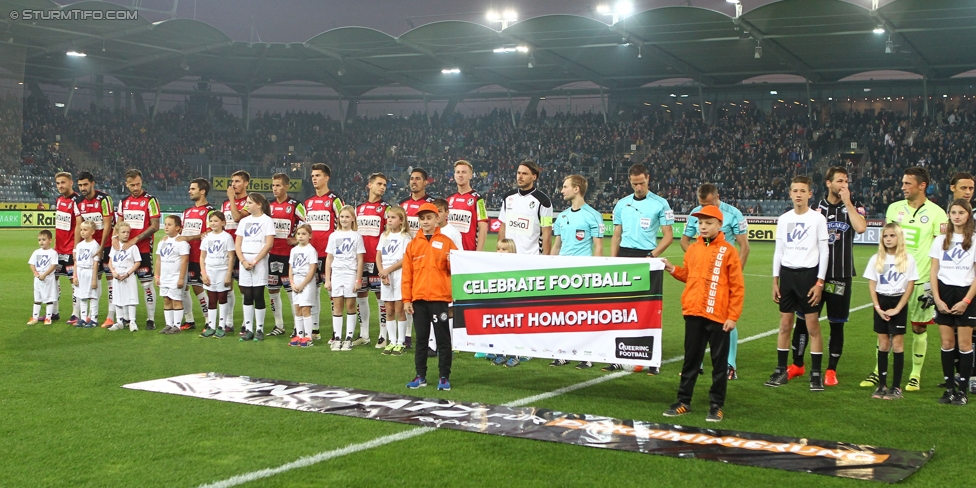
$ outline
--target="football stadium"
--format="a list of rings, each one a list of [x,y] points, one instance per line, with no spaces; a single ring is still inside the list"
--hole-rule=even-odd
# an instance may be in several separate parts
[[[972,455],[976,278],[973,205],[976,167],[976,0],[640,0],[599,3],[559,0],[520,3],[119,0],[59,4],[49,0],[0,0],[0,486],[482,486],[496,483],[535,486],[695,486],[898,483],[908,486],[967,486]]]

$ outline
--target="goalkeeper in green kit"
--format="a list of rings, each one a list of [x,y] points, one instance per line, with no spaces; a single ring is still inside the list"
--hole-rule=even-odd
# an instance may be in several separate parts
[[[895,222],[900,224],[904,233],[907,251],[915,259],[918,269],[919,281],[915,284],[913,295],[908,302],[908,316],[912,326],[913,336],[913,366],[905,391],[918,391],[920,387],[920,378],[927,347],[927,326],[933,323],[935,310],[932,296],[929,272],[930,262],[928,255],[934,238],[942,233],[948,220],[945,210],[926,198],[926,191],[930,185],[930,176],[926,169],[919,167],[910,167],[905,170],[902,180],[902,190],[906,199],[889,205],[886,215],[886,223]],[[879,382],[877,366],[874,372],[860,383],[860,387],[875,387]]]

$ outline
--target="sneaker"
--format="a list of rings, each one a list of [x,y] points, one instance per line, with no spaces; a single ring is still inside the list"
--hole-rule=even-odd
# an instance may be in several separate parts
[[[660,368],[658,367],[648,367],[647,370],[647,375],[650,376],[655,376],[660,374]]]
[[[449,380],[445,377],[441,377],[439,380],[437,388],[438,391],[450,391],[451,389],[451,385]]]
[[[504,365],[508,368],[513,368],[519,366],[521,362],[518,357],[513,356],[509,358],[508,359]]]
[[[606,372],[610,372],[619,371],[623,369],[622,365],[618,364],[610,364],[600,369],[602,370],[600,371]]]
[[[195,329],[195,322],[185,322],[184,324],[180,326],[180,330],[191,330]]]
[[[798,366],[791,364],[787,367],[788,379],[789,381],[795,378],[805,376],[805,366]]]
[[[708,415],[705,417],[706,422],[721,422],[724,418],[724,414],[722,408],[716,404],[711,404]]]
[[[129,328],[130,332],[135,332],[139,331],[138,327],[135,321],[131,321],[129,324]]]
[[[387,346],[393,346],[384,337],[380,336],[376,343],[375,348],[377,349],[381,349],[386,350]]]
[[[267,335],[272,336],[284,335],[286,332],[284,328],[282,327],[275,326],[272,331]],[[298,336],[294,336],[292,337],[296,337]]]
[[[437,352],[435,349],[429,348],[428,349],[427,354],[428,358],[436,358],[437,356]]]
[[[50,320],[55,321],[60,321],[61,318],[59,313],[54,313],[50,318]]]
[[[213,337],[217,338],[221,338],[225,337],[226,333],[225,329],[223,328],[217,328]]]
[[[815,392],[824,391],[823,376],[818,372],[811,372],[810,381],[810,391]]]
[[[878,385],[880,380],[876,373],[873,372],[868,375],[869,376],[858,385],[863,388],[870,387],[874,387]]]
[[[301,342],[301,338],[297,336],[293,336],[289,342],[289,346],[293,346],[294,347],[299,346]]]
[[[321,335],[318,333],[313,333],[311,338],[315,341],[321,340]]]
[[[246,329],[242,329],[242,335],[240,336],[239,341],[243,342],[248,341],[253,341],[255,336],[254,337],[254,333]]]
[[[871,398],[876,399],[883,399],[888,393],[887,387],[883,385],[879,385],[872,395]]]
[[[34,325],[40,323],[40,322],[37,318],[33,318],[33,316],[27,323],[26,325]]]
[[[563,366],[569,363],[569,361],[568,360],[560,359],[555,359],[548,365],[551,367],[556,367]]]
[[[341,341],[334,339],[335,340],[331,341],[330,348],[331,351],[340,351],[341,347]]]
[[[109,328],[113,326],[114,325],[114,321],[110,318],[106,318],[106,320],[101,324],[101,328]]]
[[[84,328],[96,328],[99,326],[98,325],[95,320],[89,320],[85,323]]]
[[[119,322],[115,323],[106,330],[112,331],[116,331],[121,330],[125,328],[125,326],[122,322]]]
[[[254,334],[253,342],[254,341],[264,341],[265,337],[264,333],[263,328],[258,328]]]
[[[675,417],[687,414],[691,411],[690,405],[684,403],[679,401],[669,406],[668,410],[663,413],[663,416],[668,417]]]
[[[214,336],[216,332],[214,328],[208,327],[206,327],[199,336],[203,338],[208,338]]]
[[[738,378],[736,368],[732,366],[728,366],[728,380],[730,381],[739,379]]]
[[[351,351],[353,348],[354,343],[352,340],[348,339],[341,343],[340,350],[341,351]]]
[[[497,355],[493,361],[492,360],[492,364],[497,366],[505,364],[507,358],[503,355]]]
[[[233,334],[234,332],[234,327],[232,326],[225,326],[224,328],[225,334]]]
[[[905,391],[920,391],[920,382],[919,378],[911,377],[908,382],[905,388]]]
[[[770,387],[778,387],[784,385],[789,381],[788,374],[785,370],[777,370],[770,376],[769,381],[765,382],[765,386]]]
[[[950,389],[946,389],[943,395],[938,401],[939,404],[949,404],[952,402],[954,395],[954,390]]]
[[[77,325],[78,319],[78,317],[74,315],[71,315],[69,319],[66,323],[67,325],[71,325],[72,326]]]
[[[963,406],[968,404],[968,396],[967,392],[963,390],[964,391],[957,391],[951,400],[951,404],[958,406]]]
[[[402,355],[405,348],[405,346],[403,345],[395,345],[391,353],[394,356],[400,356]]]
[[[304,337],[299,339],[299,346],[304,348],[305,347],[310,347],[314,345],[313,341],[308,337]]]
[[[575,369],[580,370],[589,369],[593,367],[593,366],[592,362],[588,361],[581,361],[580,363],[576,365]]]
[[[46,325],[52,325],[52,319],[50,318],[45,318],[43,322],[45,326]]]
[[[172,326],[170,332],[168,333],[172,335],[174,334],[178,334],[183,331],[182,330],[180,327],[176,326]]]
[[[415,389],[428,386],[425,378],[417,376],[410,382],[408,382],[406,386],[411,389]]]
[[[371,342],[369,337],[360,337],[351,342],[354,346],[367,345]]]
[[[838,386],[838,381],[836,375],[836,371],[829,369],[825,371],[824,382],[825,386]]]
[[[894,387],[885,394],[883,398],[885,400],[899,400],[903,398],[903,393],[901,388]]]
[[[477,359],[483,359],[487,357],[487,353],[479,352],[474,354],[474,358]]]
[[[412,346],[412,340],[411,336],[407,336],[404,340],[404,342],[403,347],[406,349],[410,349]]]
[[[395,346],[394,344],[390,343],[388,343],[383,349],[381,353],[381,354],[386,355],[391,355]]]
[[[154,322],[154,320],[150,319],[149,318],[146,322],[145,326],[146,330],[155,330],[156,328]]]

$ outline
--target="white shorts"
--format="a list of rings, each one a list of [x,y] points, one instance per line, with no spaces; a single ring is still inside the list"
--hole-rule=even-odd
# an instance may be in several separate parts
[[[267,255],[265,258],[257,263],[251,270],[246,270],[243,265],[239,265],[239,285],[243,287],[265,287],[268,285],[269,267],[269,259]],[[244,259],[249,261],[256,257],[256,254],[244,254]]]
[[[174,300],[182,301],[186,290],[186,286],[180,288],[173,287],[175,288],[160,287],[159,292],[160,297],[168,298]]]
[[[139,306],[141,287],[137,276],[133,275],[121,281],[114,279],[113,290],[113,297],[112,301],[114,306]]]
[[[389,274],[390,285],[381,284],[380,291],[380,297],[381,301],[388,302],[398,301],[402,300],[402,293],[401,295],[402,285],[401,276],[402,270],[397,270]]]
[[[93,290],[91,287],[91,283],[92,277],[95,271],[94,268],[75,268],[75,272],[78,279],[79,286],[76,287],[75,293],[75,297],[79,299],[90,299],[99,298],[101,294],[101,283],[99,279],[97,289]]]
[[[312,307],[315,302],[317,294],[317,286],[314,279],[305,286],[302,292],[294,292],[293,297],[293,305],[301,307]],[[300,283],[305,280],[305,276],[295,275],[296,283]],[[294,283],[291,288],[294,290]]]
[[[205,290],[215,292],[222,292],[230,290],[230,285],[224,283],[226,279],[229,271],[226,269],[207,269],[207,274],[210,279],[211,284],[203,286]]]
[[[57,282],[52,273],[44,280],[34,279],[34,303],[53,303],[57,301]]]
[[[346,273],[337,274],[333,272],[331,279],[331,297],[336,298],[342,297],[347,298],[353,298],[357,297],[358,288],[355,286],[356,274],[344,274]]]

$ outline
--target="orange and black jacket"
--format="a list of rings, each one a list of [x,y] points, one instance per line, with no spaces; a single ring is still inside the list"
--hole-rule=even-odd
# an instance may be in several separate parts
[[[422,231],[417,232],[415,238],[411,240],[406,249],[403,257],[402,276],[402,301],[411,302],[420,300],[446,302],[452,302],[452,295],[449,254],[452,249],[457,250],[456,246],[451,239],[441,233],[440,229],[436,228],[429,241]]]
[[[715,238],[707,241],[701,235],[688,249],[684,258],[684,267],[675,266],[671,274],[678,280],[687,283],[681,299],[683,315],[703,317],[721,324],[728,320],[738,321],[742,313],[744,301],[744,279],[738,254],[734,246],[725,240],[724,234],[720,232]]]

